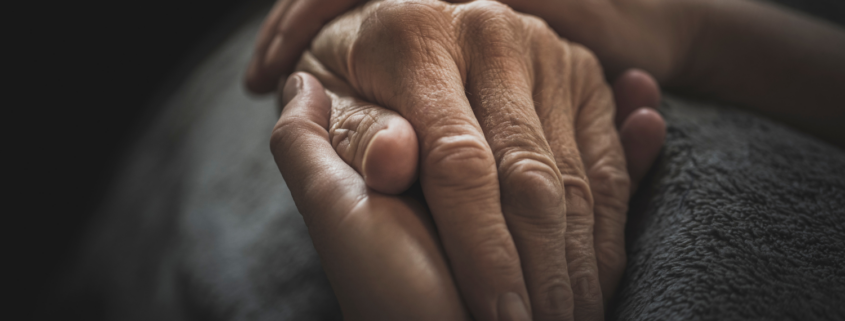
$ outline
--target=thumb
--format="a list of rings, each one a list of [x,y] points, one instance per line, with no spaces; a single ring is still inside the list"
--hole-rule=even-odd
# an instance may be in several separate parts
[[[301,70],[306,70],[324,85],[331,100],[331,113],[328,126],[330,142],[339,156],[363,177],[368,187],[385,194],[398,194],[406,190],[417,179],[419,150],[417,137],[411,124],[396,112],[364,101],[358,98],[348,83],[327,70],[312,54],[306,53],[297,68]]]
[[[394,111],[350,97],[341,97],[332,94],[333,106],[330,123],[329,138],[338,155],[362,175],[368,187],[385,194],[398,194],[406,190],[417,178],[419,151],[417,137],[411,124]]]

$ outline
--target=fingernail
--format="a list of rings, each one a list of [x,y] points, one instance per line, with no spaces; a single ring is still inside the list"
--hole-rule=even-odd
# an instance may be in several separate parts
[[[283,47],[283,37],[277,34],[271,42],[266,53],[265,54],[263,64],[264,62],[264,66],[272,66],[276,64],[280,58],[279,56]]]
[[[510,292],[502,295],[501,294],[498,300],[498,311],[499,321],[530,321],[530,317],[523,301],[521,297],[515,293]]]
[[[282,106],[287,105],[302,89],[302,79],[297,73],[288,78],[282,93]]]

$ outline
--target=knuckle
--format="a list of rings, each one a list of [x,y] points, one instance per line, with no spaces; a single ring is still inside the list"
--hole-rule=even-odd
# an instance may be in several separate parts
[[[520,261],[515,247],[512,245],[511,236],[503,226],[494,225],[485,228],[490,229],[482,239],[470,252],[470,258],[471,262],[476,262],[485,265],[485,270],[499,278],[521,277]]]
[[[574,269],[570,268],[570,277],[572,284],[574,299],[576,302],[576,309],[601,309],[602,301],[602,294],[597,271],[589,264],[578,264],[574,262],[571,266],[576,266]],[[582,259],[587,261],[587,258]]]
[[[448,48],[450,41],[454,38],[451,34],[451,19],[444,3],[431,0],[416,0],[414,1],[390,1],[378,2],[361,23],[360,28],[349,52],[348,61],[357,62],[349,66],[360,65],[358,69],[365,68],[360,66],[370,66],[388,75],[394,75],[396,70],[408,68],[419,64],[432,62],[442,58],[443,48]],[[390,50],[378,50],[384,48],[390,48]]]
[[[399,38],[407,36],[421,36],[420,32],[436,29],[442,26],[441,22],[447,15],[444,4],[437,1],[427,0],[414,0],[410,1],[385,1],[379,4],[369,16],[364,20],[363,25],[369,27],[376,27],[379,31]],[[363,33],[368,30],[362,30]]]
[[[487,183],[490,175],[495,175],[495,162],[491,152],[485,141],[473,135],[464,134],[460,135],[445,136],[438,138],[433,142],[430,149],[423,159],[423,166],[427,176],[441,184],[452,185],[463,187],[479,186]]]
[[[590,169],[588,173],[594,198],[598,199],[598,203],[616,213],[624,213],[627,211],[628,195],[631,184],[630,178],[626,170],[619,166],[613,166],[609,164],[604,164]]]
[[[496,1],[476,1],[465,4],[462,8],[462,17],[464,22],[467,23],[477,25],[492,22],[502,22],[516,17],[516,12],[506,5]]]
[[[552,214],[561,214],[565,201],[560,174],[548,163],[552,161],[542,161],[545,157],[528,152],[531,155],[518,155],[526,153],[510,153],[504,156],[498,171],[502,182],[503,197],[508,205],[529,211],[516,211],[535,219],[541,219],[545,224],[549,221],[565,220],[564,215],[548,215]]]
[[[565,177],[564,181],[567,209],[567,217],[571,219],[589,221],[591,226],[593,216],[593,198],[589,183],[585,178],[579,177]]]
[[[491,45],[498,45],[498,47],[506,47],[502,45],[515,44],[518,39],[516,32],[522,28],[521,21],[517,15],[510,7],[495,1],[474,1],[463,6],[458,18],[460,30],[465,34],[465,39],[470,40],[474,44],[487,47]]]
[[[618,187],[620,192],[625,191],[620,188],[624,187],[627,188],[630,184],[630,179],[627,171],[623,169],[623,165],[620,158],[619,162],[600,164],[591,168],[588,173],[594,186],[598,186],[612,190],[614,187]]]
[[[542,287],[539,291],[541,298],[532,302],[535,308],[534,314],[535,320],[562,320],[571,317],[574,311],[574,297],[568,280],[561,278],[554,278],[542,283]]]

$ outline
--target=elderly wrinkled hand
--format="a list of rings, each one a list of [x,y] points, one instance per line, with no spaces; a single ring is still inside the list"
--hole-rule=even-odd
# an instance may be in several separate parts
[[[588,1],[498,0],[518,11],[543,18],[561,37],[586,46],[598,56],[608,74],[615,78],[627,69],[638,68],[645,70],[662,82],[668,81],[682,71],[688,59],[690,40],[695,38],[696,24],[701,18],[697,4],[678,4],[672,1],[629,1],[621,2],[608,0]],[[250,64],[247,76],[247,87],[255,93],[265,93],[275,90],[279,79],[284,79],[292,71],[302,52],[306,50],[314,37],[327,22],[366,0],[278,0],[265,21],[256,43],[255,54]],[[464,0],[451,0],[448,2],[467,2]]]
[[[380,188],[388,193],[402,190],[412,181],[419,147],[420,182],[451,268],[468,308],[476,318],[495,320],[507,315],[533,314],[536,319],[557,318],[597,319],[602,316],[602,288],[611,293],[624,267],[623,231],[630,186],[622,147],[613,124],[613,95],[603,80],[601,69],[592,54],[582,47],[562,41],[540,19],[518,14],[503,5],[488,1],[457,5],[431,1],[402,2],[385,1],[368,4],[332,22],[315,40],[310,53],[299,67],[316,75],[330,91],[333,102],[327,137],[339,155],[362,175],[370,186],[377,187],[380,182],[402,182]],[[275,132],[274,146],[290,138],[281,125]],[[641,118],[652,119],[657,114],[645,112]],[[310,193],[325,193],[309,185]],[[385,172],[393,174],[371,178]]]

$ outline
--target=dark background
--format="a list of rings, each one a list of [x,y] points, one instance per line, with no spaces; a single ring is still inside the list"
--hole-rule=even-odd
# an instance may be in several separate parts
[[[225,39],[225,25],[235,23],[244,15],[245,7],[256,7],[255,1],[211,0],[143,1],[120,1],[41,3],[25,10],[13,23],[14,45],[7,45],[4,51],[10,54],[13,85],[5,86],[7,118],[6,158],[12,181],[4,180],[15,192],[6,194],[12,209],[6,214],[11,257],[6,256],[12,269],[9,275],[16,286],[11,292],[24,304],[13,304],[13,309],[24,309],[24,316],[43,308],[50,298],[50,293],[67,269],[79,240],[105,192],[117,162],[136,134],[154,113],[156,97],[168,94],[168,83],[177,83],[191,67],[202,59],[202,52]],[[8,10],[5,15],[15,15],[16,10]]]
[[[3,181],[15,191],[4,195],[11,201],[5,225],[12,233],[6,233],[12,283],[19,286],[11,291],[24,303],[13,307],[33,312],[49,300],[50,292],[62,276],[73,255],[73,251],[105,192],[117,162],[136,134],[154,113],[156,97],[168,94],[169,83],[178,83],[187,71],[202,58],[202,54],[224,39],[227,24],[235,24],[258,5],[273,1],[193,0],[145,0],[131,1],[39,3],[24,11],[10,29],[14,45],[7,45],[12,73],[5,76],[14,84],[5,86],[7,118],[5,158],[11,161],[6,168],[12,179]],[[845,0],[783,0],[777,1],[835,21],[845,9]],[[16,15],[16,10],[9,10],[6,15]]]

